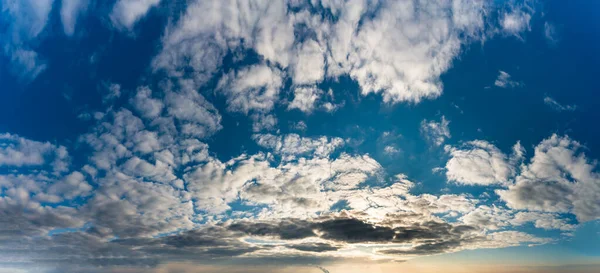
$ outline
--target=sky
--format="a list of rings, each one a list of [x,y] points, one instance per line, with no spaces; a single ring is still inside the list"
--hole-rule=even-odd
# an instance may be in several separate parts
[[[600,268],[600,145],[600,86],[596,78],[600,73],[600,1],[517,0],[176,0],[0,0],[0,272],[37,273],[80,272],[103,273],[214,273],[463,272],[598,272]]]

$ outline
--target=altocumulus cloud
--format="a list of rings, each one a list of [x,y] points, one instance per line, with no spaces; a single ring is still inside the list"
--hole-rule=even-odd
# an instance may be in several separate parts
[[[180,16],[168,21],[148,73],[159,79],[128,90],[115,84],[85,133],[78,137],[72,151],[61,145],[29,139],[13,134],[0,134],[0,265],[32,272],[108,272],[117,267],[156,268],[172,261],[213,263],[234,257],[243,261],[338,260],[350,257],[371,260],[401,259],[472,249],[544,244],[554,240],[516,230],[527,223],[544,230],[573,231],[578,223],[564,216],[572,213],[580,223],[600,218],[600,184],[594,161],[583,154],[582,145],[566,136],[553,135],[540,142],[529,159],[518,142],[508,154],[484,139],[444,146],[446,180],[459,186],[491,187],[501,200],[492,206],[485,198],[459,193],[427,194],[414,191],[419,184],[403,173],[389,173],[372,155],[348,149],[349,140],[338,136],[302,135],[279,130],[277,109],[311,114],[318,111],[333,112],[338,107],[332,95],[318,86],[327,80],[348,77],[357,83],[361,95],[377,94],[386,103],[416,103],[441,96],[443,87],[440,79],[467,44],[484,41],[494,35],[519,36],[530,29],[533,7],[511,3],[500,10],[492,1],[233,1],[224,1],[187,1]],[[59,7],[64,34],[71,36],[78,32],[78,20],[89,13],[93,3],[62,0],[59,5],[49,1],[3,1],[3,11],[10,18],[2,47],[17,75],[32,80],[47,67],[30,44],[43,32],[53,7]],[[246,116],[252,123],[250,143],[258,148],[226,158],[219,157],[211,141],[224,127],[225,114]],[[162,8],[160,0],[118,0],[101,16],[119,32],[135,32],[135,25],[154,8]],[[420,127],[422,136],[436,147],[450,139],[449,121],[443,115],[439,121],[423,120]],[[501,70],[495,85],[502,87],[518,86]],[[230,57],[231,53],[256,55],[256,63],[246,63]],[[81,165],[72,162],[71,156],[85,150]],[[218,107],[212,96],[220,96],[223,107]],[[203,91],[213,84],[213,94]]]

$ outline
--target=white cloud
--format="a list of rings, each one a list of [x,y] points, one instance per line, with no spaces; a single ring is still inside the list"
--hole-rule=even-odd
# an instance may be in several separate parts
[[[549,44],[554,45],[559,42],[559,34],[557,29],[554,24],[553,24],[549,22],[545,22],[544,25],[544,35]]]
[[[513,9],[501,15],[499,19],[502,27],[502,31],[507,34],[514,35],[520,37],[521,32],[530,31],[530,22],[532,17],[530,13],[526,9],[522,7],[513,7]]]
[[[278,99],[279,91],[283,84],[281,72],[275,68],[270,67],[266,65],[255,65],[224,75],[219,81],[217,89],[223,93],[227,98],[228,110],[235,112],[240,112],[246,114],[250,111],[267,112],[274,108],[275,103]]]
[[[423,137],[428,141],[434,145],[439,146],[443,144],[446,139],[451,137],[449,126],[450,121],[446,120],[445,116],[442,116],[440,122],[423,120],[420,126],[420,131]]]
[[[45,63],[38,55],[38,53],[29,48],[29,42],[37,38],[38,36],[46,26],[51,9],[53,5],[54,0],[25,0],[21,1],[3,0],[0,3],[2,7],[3,15],[7,17],[1,19],[6,21],[7,27],[0,36],[2,43],[4,52],[10,59],[12,65],[11,70],[20,80],[29,81],[35,79],[46,67]]]
[[[63,25],[63,29],[66,35],[71,36],[74,34],[75,29],[77,20],[82,14],[86,12],[89,4],[89,0],[61,0],[61,8],[60,12],[61,20]]]
[[[344,140],[338,137],[333,137],[329,138],[324,136],[317,138],[311,138],[301,137],[297,134],[290,134],[283,136],[279,136],[268,134],[258,134],[253,136],[253,139],[261,146],[273,150],[274,153],[293,158],[296,156],[310,154],[317,157],[328,157],[334,151],[345,144]]]
[[[199,85],[207,82],[220,66],[223,58],[229,50],[234,51],[241,47],[253,50],[266,60],[288,72],[294,84],[312,84],[322,82],[325,77],[335,77],[346,75],[357,81],[363,94],[380,93],[386,102],[418,102],[426,98],[435,98],[441,94],[442,86],[439,76],[449,68],[464,44],[484,37],[486,9],[484,1],[443,1],[415,7],[416,3],[411,1],[384,1],[375,3],[358,0],[343,2],[327,2],[324,6],[337,16],[335,21],[314,13],[298,2],[256,0],[251,2],[230,0],[232,1],[194,1],[190,3],[181,19],[175,24],[167,27],[162,50],[153,63],[154,69],[164,69],[174,76],[191,76]]]
[[[495,86],[503,88],[513,88],[522,86],[522,83],[515,81],[511,80],[511,75],[503,71],[499,71],[499,74],[497,78],[494,83]]]
[[[119,0],[115,4],[110,15],[110,18],[112,22],[116,27],[131,30],[137,21],[144,17],[152,7],[157,6],[160,2],[160,0]]]
[[[595,172],[596,162],[588,160],[586,156],[581,152],[582,148],[581,144],[566,137],[553,135],[549,138],[544,140],[536,146],[534,155],[528,164],[522,165],[520,173],[516,178],[516,183],[509,186],[507,190],[496,190],[501,198],[512,208],[548,212],[571,212],[576,215],[579,221],[588,221],[600,218],[600,207],[597,202],[600,197],[600,174]]]
[[[446,163],[446,175],[449,181],[453,181],[460,184],[471,185],[482,185],[505,184],[515,175],[515,167],[511,163],[509,157],[492,144],[482,140],[474,140],[466,143],[459,148],[452,147],[447,145],[445,148],[452,158]]]
[[[316,102],[320,96],[323,92],[315,86],[310,86],[306,87],[294,87],[294,99],[288,104],[288,109],[298,109],[306,113],[310,113],[314,110]]]
[[[47,142],[40,142],[28,139],[15,135],[6,133],[4,134],[0,134],[0,166],[17,167],[41,167],[44,165],[51,165],[54,172],[63,172],[68,168],[69,162],[68,152],[64,146],[57,146]]]
[[[72,199],[79,196],[86,196],[90,194],[93,188],[87,183],[83,174],[79,172],[75,171],[67,175],[59,181],[54,183],[50,186],[46,192],[48,194],[62,196],[67,199]]]
[[[497,230],[510,225],[509,221],[512,217],[509,210],[494,206],[490,207],[491,206],[482,205],[471,211],[460,218],[460,220],[466,224],[483,228],[490,230]]]
[[[510,222],[513,225],[519,226],[528,223],[533,223],[536,228],[540,228],[548,230],[556,229],[566,231],[573,230],[577,227],[575,225],[567,223],[566,219],[561,219],[558,215],[551,213],[529,212],[518,212]]]
[[[310,84],[322,81],[325,73],[324,68],[325,68],[324,51],[318,43],[311,39],[301,44],[296,52],[296,56],[293,60],[293,71],[292,78],[294,84]]]
[[[221,129],[221,117],[217,109],[200,94],[195,90],[191,82],[186,81],[170,85],[165,92],[164,101],[168,115],[163,119],[154,122],[169,122],[167,119],[174,118],[180,122],[180,130],[182,134],[195,136],[201,138],[205,138],[212,135]],[[172,124],[163,124],[165,130],[173,131]]]
[[[136,109],[140,112],[143,117],[150,118],[154,118],[159,116],[162,112],[164,108],[164,103],[160,100],[152,97],[152,91],[147,87],[139,87],[136,94],[131,100],[131,102]]]
[[[394,156],[402,152],[397,148],[395,146],[389,145],[384,147],[384,153],[390,156]]]
[[[552,98],[548,96],[545,96],[544,99],[544,104],[545,104],[554,110],[559,112],[566,111],[574,111],[578,108],[577,107],[576,105],[565,105],[561,104]]]

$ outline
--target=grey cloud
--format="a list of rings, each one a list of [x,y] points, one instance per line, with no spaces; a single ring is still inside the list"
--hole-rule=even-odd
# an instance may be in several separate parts
[[[324,243],[305,243],[303,244],[298,244],[288,245],[285,247],[289,248],[294,249],[301,251],[312,252],[322,252],[335,251],[341,248],[338,247],[330,244]]]
[[[28,139],[15,135],[6,133],[4,134],[0,134],[0,166],[5,166],[10,168],[21,167],[41,168],[45,165],[52,165],[54,172],[64,172],[68,167],[70,158],[65,147],[54,145],[48,142],[41,142]]]
[[[299,239],[316,236],[312,228],[312,223],[307,221],[289,220],[283,220],[278,223],[242,222],[235,223],[229,226],[229,229],[246,233],[251,235],[266,236],[276,236],[282,239]]]
[[[476,230],[476,228],[468,225],[453,225],[446,223],[434,221],[424,221],[420,223],[415,223],[402,226],[395,225],[395,227],[389,226],[385,224],[372,224],[358,218],[334,217],[333,218],[320,221],[316,219],[312,221],[292,221],[288,220],[277,223],[262,222],[264,223],[243,222],[232,224],[228,228],[234,230],[257,236],[270,236],[282,239],[299,239],[311,237],[318,237],[322,239],[330,240],[346,244],[355,243],[412,243],[421,241],[434,239],[445,240],[449,238],[460,238],[463,234],[467,234]],[[387,223],[397,222],[393,217],[387,219]]]
[[[442,253],[447,252],[452,249],[461,246],[462,242],[458,240],[450,240],[452,241],[447,241],[428,243],[422,244],[408,250],[394,249],[380,250],[379,252],[384,254],[399,255],[429,255]]]
[[[389,227],[378,226],[370,224],[360,220],[351,218],[349,219],[335,219],[324,221],[314,225],[323,233],[320,237],[331,240],[351,243],[370,242],[390,242],[394,237],[395,233],[393,229]]]
[[[523,165],[514,185],[510,185],[507,190],[500,190],[496,191],[508,206],[517,209],[524,209],[549,212],[570,212],[576,215],[579,221],[590,221],[600,217],[600,207],[596,201],[600,196],[600,175],[595,170],[597,163],[588,159],[582,151],[582,145],[566,136],[553,135],[537,144],[534,155],[527,164]]]

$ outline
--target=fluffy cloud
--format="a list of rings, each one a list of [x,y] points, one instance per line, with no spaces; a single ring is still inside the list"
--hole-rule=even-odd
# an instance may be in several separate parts
[[[323,92],[315,86],[310,86],[306,87],[294,87],[294,98],[288,106],[288,109],[297,109],[306,113],[311,113],[315,107],[315,104]]]
[[[530,23],[532,16],[532,12],[531,8],[525,5],[516,5],[512,4],[509,10],[502,14],[499,19],[501,27],[503,32],[510,35],[514,35],[519,37],[522,32],[530,30]]]
[[[594,171],[596,163],[590,160],[581,152],[582,148],[581,144],[566,137],[554,135],[544,140],[536,146],[534,155],[528,164],[523,165],[514,185],[510,185],[507,190],[496,191],[511,208],[550,212],[572,212],[581,221],[587,221],[596,219],[600,217],[600,207],[596,201],[600,196],[600,181],[599,174]]]
[[[324,67],[325,69],[324,51],[318,43],[311,39],[301,44],[300,48],[296,51],[296,55],[293,60],[292,79],[294,84],[309,84],[322,81],[325,74]]]
[[[450,131],[448,126],[449,126],[450,121],[446,120],[445,116],[442,116],[440,122],[423,120],[420,127],[420,131],[424,138],[435,146],[441,146],[446,139],[451,137]]]
[[[549,230],[552,229],[557,229],[565,231],[574,230],[576,226],[572,224],[569,224],[567,220],[561,218],[555,214],[551,213],[529,212],[518,212],[510,222],[511,224],[516,225],[522,225],[526,223],[533,223],[535,227]]]
[[[505,184],[515,175],[515,166],[511,163],[516,160],[521,156],[522,151],[519,144],[515,145],[515,153],[510,157],[505,154],[492,144],[482,140],[475,140],[463,144],[460,148],[452,147],[447,145],[445,149],[451,157],[446,164],[446,175],[449,181],[453,181],[460,184],[473,185],[482,185]]]
[[[232,1],[194,1],[190,3],[181,19],[167,28],[161,53],[154,60],[154,69],[164,69],[174,76],[192,77],[199,84],[206,83],[217,71],[228,51],[235,51],[239,48],[250,49],[257,53],[261,58],[277,65],[287,72],[295,85],[308,85],[322,82],[325,78],[348,75],[360,85],[363,94],[380,93],[386,102],[418,102],[425,98],[435,98],[443,92],[439,76],[449,68],[464,44],[483,38],[486,26],[485,21],[487,10],[483,0],[473,3],[458,0],[427,4],[410,1],[385,1],[374,3],[360,0],[343,2],[322,2],[318,4],[333,14],[339,20],[332,20],[314,11],[308,3],[297,1],[261,1],[241,2]],[[507,28],[511,17],[507,14]]]
[[[222,92],[227,97],[228,109],[234,112],[240,112],[246,114],[250,111],[267,112],[274,108],[275,103],[278,99],[279,91],[283,84],[281,72],[274,68],[264,65],[255,65],[243,69],[236,72],[232,72],[223,76],[219,81],[217,89]]]
[[[405,174],[391,175],[371,155],[355,152],[341,137],[303,136],[274,130],[279,118],[275,116],[282,88],[289,86],[295,98],[286,107],[309,113],[319,108],[331,112],[344,103],[334,104],[333,92],[317,89],[324,80],[348,75],[359,84],[363,94],[379,93],[387,103],[412,102],[441,95],[440,75],[447,71],[464,45],[484,37],[488,8],[483,2],[445,1],[436,4],[416,1],[311,1],[191,1],[182,16],[167,26],[160,51],[151,64],[155,70],[165,72],[168,77],[130,91],[114,87],[104,101],[105,112],[98,112],[89,131],[74,145],[83,167],[70,165],[66,147],[5,134],[0,136],[0,168],[10,170],[0,175],[0,255],[11,263],[36,264],[53,268],[95,272],[81,265],[106,268],[119,265],[149,267],[171,260],[204,261],[235,257],[247,259],[308,257],[312,259],[354,257],[405,258],[471,249],[547,243],[546,239],[510,229],[530,223],[541,229],[571,230],[574,226],[555,212],[574,212],[581,220],[597,218],[597,184],[592,162],[579,155],[556,164],[567,152],[557,152],[552,158],[568,183],[559,184],[568,190],[556,204],[543,199],[553,195],[527,196],[545,191],[528,191],[524,177],[541,177],[538,154],[518,172],[525,151],[518,143],[508,156],[487,141],[476,140],[457,147],[445,146],[450,158],[445,168],[448,179],[460,184],[479,185],[497,184],[508,188],[498,192],[511,209],[484,204],[469,194],[422,194]],[[222,159],[211,146],[222,127],[221,114],[207,97],[222,96],[229,112],[245,114],[252,120],[255,144],[243,153]],[[129,30],[160,0],[118,0],[112,9],[110,20],[119,28]],[[442,116],[440,121],[423,121],[421,131],[424,137],[439,147],[450,135],[447,120]],[[83,14],[87,2],[62,1],[61,17],[65,34],[73,34],[78,16]],[[44,12],[29,23],[35,35],[18,36],[35,38],[45,26]],[[400,152],[391,137],[381,146],[388,155]],[[233,52],[243,55],[248,52],[257,59],[250,61],[224,57]],[[221,71],[225,59],[240,67]],[[314,6],[324,7],[328,16],[314,10]],[[306,130],[306,123],[298,123],[297,129]],[[25,47],[24,55],[37,54]],[[272,129],[272,134],[255,132]],[[535,187],[546,187],[547,180]]]
[[[40,142],[28,139],[15,135],[6,133],[4,134],[0,134],[0,166],[17,167],[40,167],[46,164],[52,166],[52,170],[55,172],[62,172],[66,170],[69,163],[69,158],[68,153],[65,147],[53,145],[48,142]]]

